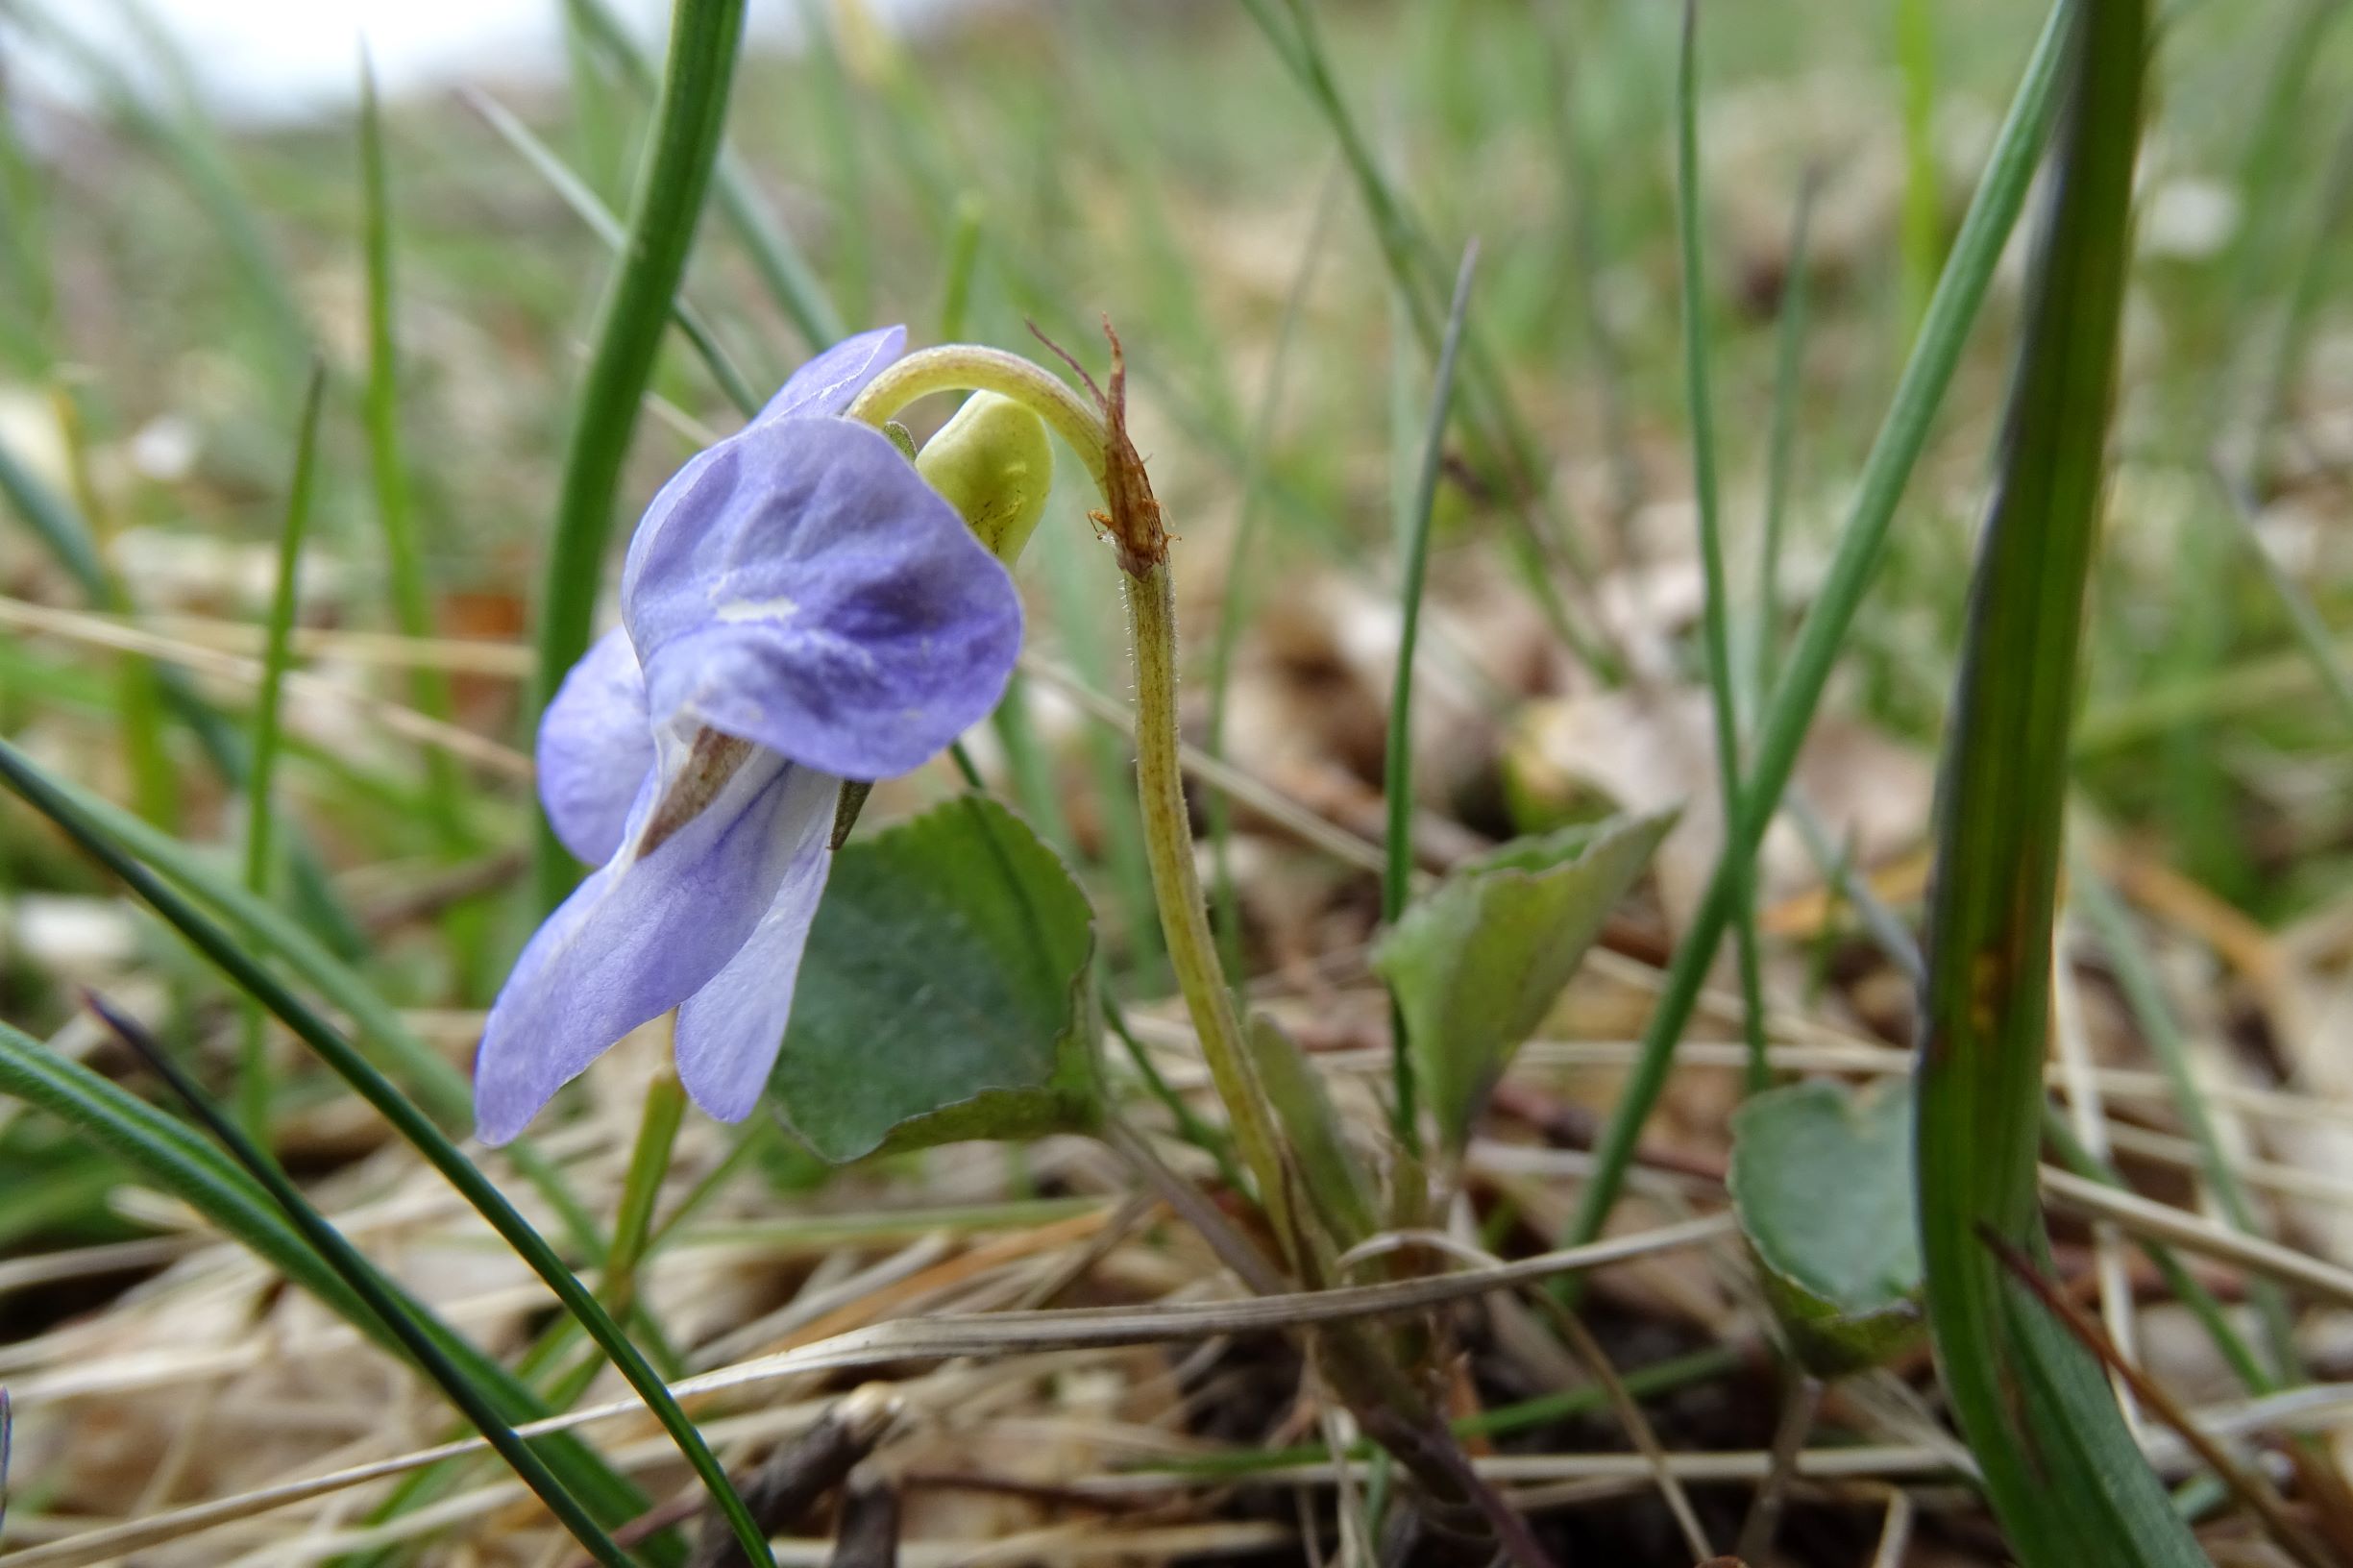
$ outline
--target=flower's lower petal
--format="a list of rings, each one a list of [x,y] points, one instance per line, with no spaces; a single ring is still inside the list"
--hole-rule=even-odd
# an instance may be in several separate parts
[[[510,1139],[572,1078],[628,1032],[683,1002],[728,964],[767,916],[791,867],[793,844],[782,830],[784,811],[799,796],[790,785],[799,771],[780,757],[753,747],[692,816],[664,809],[674,802],[693,755],[685,744],[665,740],[659,784],[641,792],[621,854],[584,881],[530,940],[493,1006],[476,1060],[478,1132],[486,1143]]]
[[[904,355],[907,333],[902,325],[853,335],[839,342],[801,365],[762,409],[753,423],[808,414],[841,414],[863,389],[881,370]]]
[[[535,749],[539,793],[558,840],[580,861],[594,866],[609,860],[619,850],[632,805],[654,764],[655,749],[648,716],[645,686],[635,651],[625,629],[617,627],[601,638],[568,674],[543,717]]]
[[[655,723],[697,723],[759,743],[821,771],[862,779],[883,778],[918,767],[995,705],[1020,647],[1020,603],[1006,571],[881,433],[843,419],[818,417],[762,423],[699,457],[694,482],[655,502],[665,514],[624,585],[625,617],[643,664]]]
[[[725,1122],[741,1120],[754,1110],[777,1055],[791,1012],[802,952],[833,862],[830,842],[840,780],[813,770],[797,770],[778,818],[778,832],[792,841],[791,863],[764,918],[735,957],[679,1008],[674,1051],[681,1084],[703,1112]]]

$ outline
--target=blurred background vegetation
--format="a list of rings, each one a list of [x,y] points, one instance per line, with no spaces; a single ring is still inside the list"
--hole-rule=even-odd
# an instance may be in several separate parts
[[[1316,6],[1325,62],[1366,167],[1240,3],[1055,0],[940,8],[900,28],[855,0],[803,0],[739,69],[729,133],[739,188],[808,271],[796,298],[720,210],[707,214],[683,295],[748,386],[764,396],[828,329],[906,321],[914,338],[1032,347],[1031,326],[1099,367],[1101,315],[1116,323],[1137,380],[1136,429],[1171,518],[1189,656],[1189,737],[1376,840],[1400,525],[1428,402],[1431,359],[1367,208],[1367,168],[1440,257],[1482,245],[1473,315],[1532,462],[1466,434],[1441,491],[1418,732],[1426,863],[1603,808],[1703,803],[1612,945],[1657,961],[1713,857],[1671,156],[1678,7],[1642,0],[1363,0]],[[650,106],[631,66],[659,37],[606,31],[601,0],[553,1],[549,59],[481,59],[462,83],[414,84],[380,108],[396,444],[371,416],[367,186],[357,109],[290,119],[207,100],[207,67],[129,0],[0,0],[0,733],[233,866],[242,805],[160,695],[157,667],[107,641],[131,619],[168,647],[233,727],[245,725],[309,365],[327,367],[315,504],[299,579],[300,666],[332,684],[293,692],[277,795],[358,923],[369,974],[459,1061],[526,926],[512,894],[530,811],[520,673],[584,342],[614,254],[579,206],[623,209]],[[2179,1],[2164,11],[2144,154],[2109,531],[2096,580],[2075,779],[2110,871],[2144,912],[2216,1070],[2267,1083],[2323,1072],[2325,1023],[2353,1003],[2353,694],[2340,688],[2353,585],[2353,42],[2329,0]],[[1702,139],[1708,314],[1746,692],[1803,607],[2045,7],[1841,4],[1704,7]],[[1850,640],[1802,789],[1900,916],[1919,914],[1929,793],[2019,310],[2022,224]],[[976,750],[1097,892],[1120,996],[1163,997],[1119,738],[1068,695],[1124,691],[1117,608],[1069,485],[1023,576],[1040,670]],[[77,982],[129,991],[198,1060],[229,1059],[236,1033],[217,984],[27,812],[0,810],[0,1017],[36,1035],[71,1031]],[[1378,910],[1371,875],[1317,860],[1244,806],[1233,827],[1234,950],[1276,990],[1339,1001],[1334,1036],[1379,1021],[1348,968]],[[1777,988],[1879,1040],[1907,1041],[1912,1004],[1860,919],[1796,849],[1769,863],[1764,895]],[[151,1233],[38,1118],[6,1119],[0,1246],[50,1248]],[[674,333],[630,456],[624,520],[690,452],[741,418],[704,357]],[[289,1077],[290,1147],[330,1170],[374,1147],[326,1086]],[[29,1335],[106,1297],[74,1291],[0,1299],[0,1329]],[[424,625],[404,621],[387,512],[414,527]],[[878,796],[878,820],[956,787],[944,763]],[[419,709],[481,743],[453,750],[383,720],[386,704]],[[1776,608],[1754,584],[1774,507],[1786,508]],[[1676,1136],[1721,1149],[1720,1098],[1700,1095]],[[99,593],[60,548],[59,516],[96,548]],[[2341,1129],[2297,1159],[2333,1183],[2350,1152]],[[1554,529],[1533,592],[1521,544],[1530,517]]]

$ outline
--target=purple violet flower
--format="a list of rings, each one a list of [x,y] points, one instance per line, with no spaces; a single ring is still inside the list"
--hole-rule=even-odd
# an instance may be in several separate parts
[[[570,1079],[631,1030],[676,1007],[675,1064],[683,1088],[712,1116],[737,1121],[753,1110],[782,1041],[803,947],[827,877],[836,797],[843,779],[883,779],[922,765],[998,701],[1021,643],[1021,608],[1007,572],[883,433],[840,416],[862,387],[904,351],[903,328],[849,338],[802,366],[748,428],[694,457],[658,493],[631,540],[622,580],[623,625],[599,640],[569,674],[545,714],[537,745],[539,789],[556,836],[582,861],[599,866],[530,939],[495,1003],[477,1055],[478,1135],[491,1144],[513,1139]]]

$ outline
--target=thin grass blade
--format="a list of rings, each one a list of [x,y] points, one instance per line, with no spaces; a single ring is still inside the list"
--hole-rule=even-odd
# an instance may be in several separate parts
[[[589,368],[575,405],[565,451],[560,495],[545,564],[536,640],[536,674],[529,713],[533,721],[588,646],[596,599],[601,584],[620,480],[640,406],[671,318],[717,156],[744,19],[744,0],[677,0],[650,150],[639,173],[628,226],[629,242],[601,309]],[[541,815],[537,824],[533,879],[540,908],[552,909],[576,878],[576,866]]]
[[[700,1434],[642,1354],[549,1245],[457,1147],[331,1024],[256,961],[240,943],[110,838],[17,748],[0,741],[0,780],[119,878],[246,993],[256,997],[318,1054],[443,1175],[549,1286],[608,1356],[662,1425],[723,1509],[755,1568],[773,1568],[766,1540]]]
[[[489,124],[495,132],[524,158],[586,227],[619,257],[626,255],[628,235],[621,220],[613,214],[591,185],[561,159],[560,156],[517,116],[485,93],[467,89],[460,94]],[[720,344],[713,327],[680,292],[670,306],[676,325],[725,397],[747,419],[757,412],[763,402]]]
[[[185,1126],[81,1065],[59,1057],[29,1037],[0,1022],[0,1091],[65,1120],[147,1186],[185,1203],[371,1338],[398,1352],[381,1318],[321,1260],[252,1179]],[[607,1527],[624,1524],[643,1511],[647,1500],[575,1438],[543,1449],[547,1461]],[[496,1395],[500,1415],[512,1423],[539,1419],[552,1413],[500,1366],[415,1303],[409,1310],[472,1382]]]
[[[0,445],[0,494],[73,579],[94,608],[128,615],[137,606],[107,567],[87,521],[12,453]],[[251,756],[244,735],[199,693],[182,671],[159,665],[156,678],[164,701],[195,738],[215,772],[234,791],[244,791],[250,779]],[[289,846],[294,891],[303,912],[337,954],[354,959],[366,951],[366,941],[306,843]]]
[[[1701,233],[1697,69],[1698,0],[1685,0],[1678,72],[1678,223],[1680,252],[1682,332],[1700,551],[1704,582],[1703,639],[1711,702],[1720,800],[1728,822],[1739,812],[1742,749],[1730,642],[1728,579],[1725,566],[1710,368],[1711,347]],[[1770,1086],[1755,913],[1753,858],[1727,847],[1727,860],[1749,1063],[1747,1085],[1752,1092]]]
[[[2068,26],[2079,0],[2058,0],[2033,49],[1886,415],[1860,476],[1856,495],[1817,597],[1759,723],[1747,781],[1718,864],[1673,957],[1632,1071],[1596,1144],[1594,1172],[1565,1235],[1574,1242],[1597,1237],[1624,1184],[1639,1134],[1667,1080],[1674,1053],[1733,913],[1733,865],[1752,857],[1789,782],[1798,753],[1851,625],[1880,561],[1897,510],[2031,183],[2057,94]]]
[[[401,429],[400,370],[396,336],[393,224],[380,113],[373,63],[363,47],[360,59],[358,120],[367,301],[368,358],[364,411],[376,508],[384,542],[387,587],[396,624],[405,637],[424,641],[436,635],[430,594],[423,560]],[[426,750],[427,796],[436,830],[445,849],[462,849],[472,841],[465,822],[465,780],[453,758],[435,747]],[[411,705],[443,723],[453,721],[454,703],[447,673],[421,662],[408,674]]]
[[[1777,318],[1774,395],[1769,426],[1767,467],[1752,645],[1749,650],[1747,708],[1752,722],[1775,679],[1780,633],[1780,578],[1790,483],[1793,471],[1798,406],[1801,399],[1808,308],[1807,265],[1812,216],[1821,183],[1819,172],[1810,168],[1802,182],[1792,220]]]
[[[2149,956],[2120,901],[2098,874],[2079,858],[2069,878],[2074,901],[2098,938],[2140,1033],[2172,1088],[2175,1111],[2198,1151],[2200,1172],[2228,1223],[2245,1235],[2263,1236],[2251,1197],[2214,1122],[2193,1066],[2189,1043]],[[2292,1385],[2306,1381],[2288,1303],[2274,1282],[2250,1279],[2246,1289],[2262,1329],[2270,1360],[2270,1376],[2276,1385]]]
[[[267,1155],[255,1145],[137,1022],[94,993],[86,998],[93,1012],[161,1078],[294,1226],[304,1244],[372,1311],[411,1360],[434,1382],[575,1538],[605,1568],[634,1568],[634,1560],[619,1547],[501,1414],[491,1397],[459,1368],[407,1311],[408,1306],[346,1237],[303,1196]]]
[[[1412,498],[1407,517],[1400,598],[1401,624],[1389,711],[1384,772],[1386,811],[1382,909],[1384,924],[1393,925],[1406,909],[1412,872],[1412,751],[1410,742],[1414,655],[1426,582],[1432,520],[1444,461],[1444,442],[1453,408],[1457,366],[1478,257],[1476,239],[1465,250],[1458,270],[1432,393]],[[1408,1152],[1420,1148],[1416,1085],[1401,1010],[1392,1002],[1393,1132]]]
[[[281,704],[297,606],[299,567],[310,511],[319,423],[325,386],[324,366],[315,364],[305,401],[276,565],[276,583],[267,625],[262,679],[256,698],[244,839],[243,883],[247,891],[265,902],[268,896],[273,860],[275,817],[272,787],[279,749]],[[249,997],[243,1006],[237,1105],[246,1135],[263,1147],[269,1147],[270,1086],[261,1012]]]
[[[716,175],[719,205],[769,290],[814,353],[846,335],[847,328],[805,257],[762,197],[733,150],[722,143]],[[648,101],[655,97],[659,82],[651,60],[603,0],[566,0],[568,15],[627,84]]]

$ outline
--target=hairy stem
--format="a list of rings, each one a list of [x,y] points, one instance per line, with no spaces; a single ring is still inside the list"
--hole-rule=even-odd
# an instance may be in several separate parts
[[[1093,407],[1054,374],[1019,356],[975,345],[950,345],[912,354],[876,377],[850,405],[848,416],[878,427],[920,396],[955,390],[993,391],[1026,404],[1069,444],[1087,467],[1109,509],[1095,517],[1119,550],[1135,656],[1139,800],[1154,894],[1168,955],[1242,1161],[1294,1267],[1313,1261],[1310,1238],[1294,1227],[1277,1119],[1218,959],[1198,872],[1180,764],[1176,622],[1172,580],[1158,508],[1123,425],[1123,380],[1114,337],[1114,369],[1107,393],[1089,382]],[[1318,1338],[1318,1363],[1359,1421],[1420,1482],[1429,1561],[1487,1562],[1500,1545],[1513,1561],[1533,1568],[1547,1559],[1507,1503],[1480,1481],[1421,1387],[1361,1325],[1336,1325]]]
[[[1272,1112],[1219,963],[1198,877],[1180,769],[1174,602],[1171,573],[1164,559],[1128,585],[1128,603],[1136,664],[1139,799],[1155,894],[1169,957],[1216,1088],[1233,1124],[1236,1143],[1281,1235],[1288,1236],[1287,1196]]]
[[[1284,1183],[1272,1113],[1219,965],[1195,864],[1179,758],[1176,637],[1172,581],[1164,555],[1128,576],[1128,604],[1136,662],[1139,799],[1157,907],[1174,969],[1220,1097],[1233,1122],[1236,1145],[1284,1236]],[[1119,480],[1112,466],[1126,444],[1106,416],[1115,404],[1094,408],[1059,377],[1020,355],[978,345],[947,345],[916,352],[884,370],[852,403],[847,416],[879,427],[912,402],[936,393],[962,390],[995,392],[1028,406],[1075,451],[1109,506],[1120,505]]]

